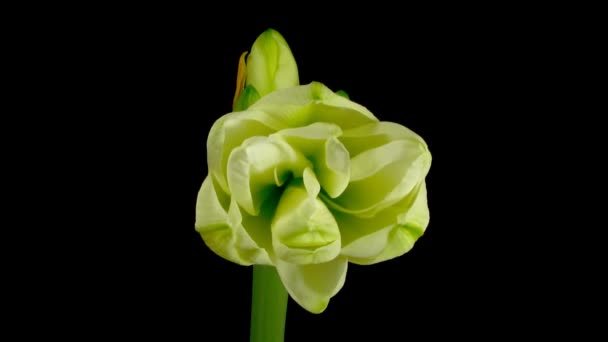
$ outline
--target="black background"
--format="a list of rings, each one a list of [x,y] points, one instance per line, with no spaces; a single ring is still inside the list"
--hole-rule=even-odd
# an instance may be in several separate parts
[[[539,243],[535,238],[553,239],[537,201],[544,174],[534,166],[548,149],[536,120],[543,121],[541,105],[531,100],[543,96],[543,85],[550,77],[551,60],[545,52],[554,39],[549,24],[535,24],[536,17],[490,9],[482,16],[468,9],[435,9],[430,12],[329,14],[320,9],[300,17],[286,14],[261,16],[238,10],[227,12],[140,8],[101,15],[91,13],[65,23],[57,22],[58,30],[38,34],[52,43],[43,51],[49,56],[47,86],[53,88],[56,78],[70,85],[48,102],[70,114],[45,120],[63,127],[56,150],[67,151],[64,158],[54,153],[47,163],[53,191],[68,193],[69,204],[59,206],[77,231],[65,239],[70,248],[60,249],[61,260],[42,266],[44,279],[56,279],[41,290],[48,305],[39,313],[42,320],[57,316],[56,309],[69,314],[49,326],[86,338],[102,335],[141,338],[162,336],[165,340],[244,341],[248,339],[251,281],[251,268],[235,265],[211,253],[194,230],[195,197],[207,172],[205,145],[213,121],[230,111],[239,57],[267,27],[277,29],[287,40],[298,64],[301,84],[318,81],[335,90],[344,89],[354,101],[366,106],[381,120],[399,122],[423,136],[434,158],[427,180],[431,223],[412,251],[399,258],[372,266],[349,265],[346,283],[323,314],[311,315],[290,299],[285,340],[426,340],[439,336],[493,339],[531,334],[542,336],[551,332],[555,308],[564,306],[565,298],[556,299],[547,280],[553,254],[539,251],[553,242]],[[66,170],[52,165],[61,157],[72,165]],[[58,265],[73,266],[60,273]]]

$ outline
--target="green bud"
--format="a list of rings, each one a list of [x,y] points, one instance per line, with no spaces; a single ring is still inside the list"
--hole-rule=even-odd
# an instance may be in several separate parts
[[[247,58],[247,72],[246,85],[252,85],[262,97],[276,90],[295,86],[299,85],[298,69],[293,55],[287,43],[280,33],[272,29],[268,29],[257,38],[252,47],[251,52]]]

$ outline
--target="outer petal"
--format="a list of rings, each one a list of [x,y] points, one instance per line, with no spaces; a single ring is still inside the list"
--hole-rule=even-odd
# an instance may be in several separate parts
[[[365,219],[342,213],[335,213],[342,233],[343,241],[342,255],[348,257],[351,262],[364,265],[373,264],[400,256],[409,251],[413,246],[415,242],[424,232],[429,222],[429,212],[427,204],[426,186],[423,182],[406,198],[395,206],[380,213],[375,218]]]
[[[300,178],[289,183],[280,199],[271,225],[272,243],[276,256],[286,262],[298,264],[313,264],[326,262],[335,258],[340,253],[340,232],[334,217],[324,204],[317,198],[315,193],[319,188],[318,184],[311,171],[307,170],[304,174],[304,184]]]
[[[275,90],[299,85],[298,71],[296,62],[290,49],[287,43],[280,33],[272,29],[268,29],[257,38],[247,59],[247,84],[252,85],[256,88],[261,96],[263,96]]]
[[[336,94],[319,82],[313,82],[307,85],[279,90],[265,96],[249,108],[253,110],[259,110],[267,113],[290,127],[301,127],[317,122],[334,123],[344,129],[379,121],[371,112],[364,107],[341,96]]]
[[[204,181],[202,185],[197,199],[196,218],[195,228],[201,235],[203,239],[212,251],[226,259],[241,265],[262,264],[272,264],[266,251],[258,245],[246,229],[242,226],[243,219],[238,206],[234,200],[229,203],[228,210],[222,204],[216,192],[212,179],[209,175]]]
[[[397,123],[383,121],[368,124],[358,127],[346,130],[342,134],[339,138],[350,153],[351,157],[353,157],[364,151],[382,146],[392,141],[399,140],[405,140],[416,141],[427,149],[426,143],[419,135],[407,128]]]
[[[363,217],[372,217],[380,211],[398,202],[411,192],[414,187],[424,179],[430,167],[431,155],[424,145],[415,140],[397,140],[376,148],[360,153],[351,160],[351,181],[345,191],[336,199],[327,201],[333,208]]]
[[[340,257],[326,263],[307,265],[298,265],[285,262],[281,260],[277,260],[276,264],[278,273],[290,296],[300,305],[310,312],[318,314],[325,310],[329,302],[330,298],[337,294],[344,284],[347,270],[347,259]]]

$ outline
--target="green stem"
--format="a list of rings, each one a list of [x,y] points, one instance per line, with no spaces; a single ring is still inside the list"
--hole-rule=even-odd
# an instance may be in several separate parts
[[[275,267],[270,266],[254,265],[253,270],[252,301],[250,336],[250,342],[284,342],[285,321],[288,299],[287,293],[279,277]]]

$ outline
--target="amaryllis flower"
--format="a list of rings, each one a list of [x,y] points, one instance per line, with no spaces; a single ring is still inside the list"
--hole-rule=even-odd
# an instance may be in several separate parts
[[[207,140],[208,175],[202,185],[197,201],[196,228],[209,248],[222,257],[240,265],[269,265],[275,267],[283,284],[292,298],[309,312],[320,313],[327,307],[329,300],[343,287],[349,262],[368,265],[401,256],[412,248],[416,240],[424,233],[429,221],[425,180],[431,164],[431,155],[424,140],[418,135],[400,124],[381,121],[363,106],[335,93],[321,83],[299,84],[295,62],[285,41],[276,31],[268,30],[257,40],[247,61],[247,80],[235,104],[235,111],[219,118],[212,127]]]

